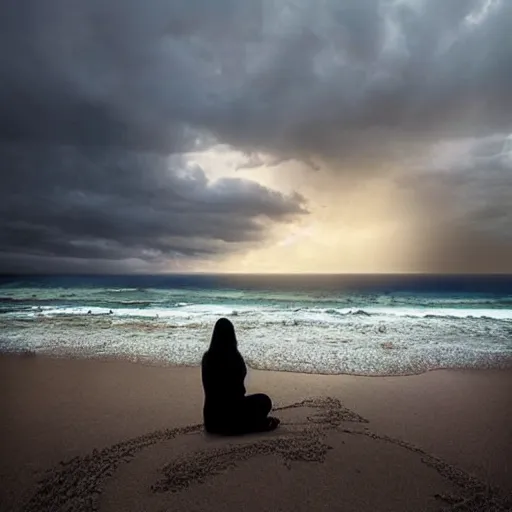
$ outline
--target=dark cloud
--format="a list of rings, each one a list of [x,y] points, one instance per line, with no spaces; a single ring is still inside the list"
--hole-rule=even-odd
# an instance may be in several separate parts
[[[121,261],[139,260],[163,267],[175,258],[192,258],[211,256],[238,248],[240,244],[258,241],[263,237],[268,221],[283,221],[306,212],[302,196],[284,196],[249,180],[226,178],[211,182],[199,166],[190,164],[181,156],[165,157],[157,154],[65,146],[0,144],[0,159],[3,169],[0,179],[0,245],[5,268],[17,268],[20,264],[16,255],[33,256],[40,256],[42,265],[50,257],[63,258],[71,266],[74,259],[95,260],[102,271],[112,266],[101,264],[102,260]],[[48,262],[43,268],[53,268]]]
[[[105,261],[126,257],[157,263],[174,252],[186,255],[223,253],[230,244],[257,240],[263,233],[260,217],[281,221],[301,212],[301,197],[288,198],[249,182],[225,180],[212,185],[201,170],[187,168],[182,152],[205,149],[220,141],[253,155],[245,167],[288,159],[300,160],[315,168],[322,161],[338,171],[360,173],[362,169],[405,165],[427,154],[438,141],[472,137],[483,139],[512,131],[512,3],[507,0],[268,0],[44,0],[3,0],[0,4],[0,59],[1,223],[0,237],[5,254],[59,255],[69,259],[83,257]],[[509,227],[504,202],[495,202],[495,188],[508,191],[511,171],[486,171],[487,163],[478,162],[473,169],[459,169],[447,185],[459,189],[460,212],[445,208],[444,224],[457,224],[467,232],[483,229],[498,241]],[[445,201],[444,189],[425,186],[430,192],[421,195],[422,203],[432,208]],[[431,230],[443,239],[448,230],[441,223]],[[168,169],[165,155],[172,159]]]
[[[173,1],[151,0],[142,4],[133,0],[45,0],[4,0],[0,9],[0,61],[2,69],[0,136],[7,137],[158,149],[166,152],[190,147],[198,141],[189,128],[208,131],[223,141],[250,149],[265,149],[290,155],[313,153],[335,156],[397,154],[402,146],[430,138],[512,129],[512,47],[509,36],[512,23],[512,3],[504,1],[446,0],[338,0],[273,2],[266,0]]]
[[[216,76],[221,59],[230,61],[229,42],[237,42],[238,30],[227,28],[247,25],[247,18],[254,24],[249,2],[242,10],[233,0],[172,2],[153,0],[143,5],[132,0],[70,0],[50,0],[43,4],[35,0],[5,1],[0,5],[0,64],[2,71],[0,98],[3,105],[0,127],[0,137],[5,138],[107,146],[117,145],[134,149],[151,149],[166,152],[195,147],[198,135],[189,127],[203,128],[208,121],[218,117],[219,95],[224,88],[226,76]]]

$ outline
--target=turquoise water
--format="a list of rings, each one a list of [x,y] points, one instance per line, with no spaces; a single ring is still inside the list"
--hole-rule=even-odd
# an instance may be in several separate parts
[[[26,350],[55,355],[94,357],[120,357],[157,363],[196,365],[207,346],[214,322],[221,316],[229,317],[236,326],[240,349],[250,366],[265,369],[319,373],[349,373],[375,375],[416,373],[435,368],[474,368],[504,366],[512,359],[512,278],[508,276],[297,276],[183,275],[179,276],[0,277],[0,350],[5,352]]]

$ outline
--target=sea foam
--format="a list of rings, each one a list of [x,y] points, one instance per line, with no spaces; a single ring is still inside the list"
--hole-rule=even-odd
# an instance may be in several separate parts
[[[390,375],[416,373],[436,368],[476,368],[501,366],[512,361],[512,296],[497,280],[491,293],[432,292],[431,288],[439,283],[427,281],[428,291],[419,293],[417,282],[406,292],[388,292],[381,289],[348,292],[332,289],[331,281],[325,281],[325,289],[251,289],[247,283],[239,289],[212,287],[208,280],[193,283],[204,287],[180,288],[181,278],[174,278],[169,287],[151,288],[148,279],[128,277],[118,280],[117,286],[57,286],[52,280],[44,286],[12,285],[0,287],[0,351],[32,350],[36,353],[90,357],[119,357],[165,364],[197,365],[208,345],[214,323],[220,317],[229,317],[235,325],[241,351],[251,367],[272,370],[338,374]],[[464,287],[474,286],[473,281],[463,281]],[[317,286],[316,278],[310,282]]]

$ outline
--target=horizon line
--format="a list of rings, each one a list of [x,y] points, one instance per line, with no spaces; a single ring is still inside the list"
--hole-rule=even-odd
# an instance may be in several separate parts
[[[58,276],[73,277],[108,277],[149,276],[153,277],[160,276],[193,276],[197,275],[214,276],[228,276],[232,275],[245,276],[353,276],[375,276],[379,275],[386,276],[408,275],[425,276],[512,276],[512,272],[421,272],[423,271],[401,272],[397,271],[393,272],[234,272],[209,272],[197,271],[177,272],[173,272],[143,273],[134,272],[130,273],[81,272],[61,272],[57,273],[45,272],[0,272],[0,277],[12,277],[16,276],[23,277],[42,277],[49,276],[54,277]]]

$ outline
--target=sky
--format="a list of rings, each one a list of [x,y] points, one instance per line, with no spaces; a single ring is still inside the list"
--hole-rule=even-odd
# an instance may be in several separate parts
[[[0,273],[321,272],[512,273],[512,2],[505,0],[99,0],[1,0],[0,11]]]

